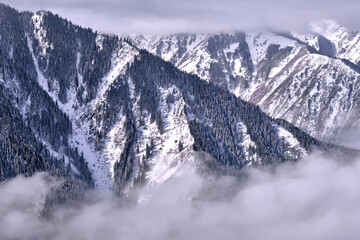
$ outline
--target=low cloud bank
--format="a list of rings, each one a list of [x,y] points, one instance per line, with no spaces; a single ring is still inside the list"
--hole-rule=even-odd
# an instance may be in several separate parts
[[[285,164],[274,169],[248,169],[248,177],[240,182],[232,177],[222,177],[200,176],[192,171],[185,171],[179,176],[172,179],[155,190],[151,198],[145,204],[126,206],[113,196],[104,196],[87,204],[79,209],[63,208],[56,211],[50,221],[38,217],[42,197],[47,185],[40,175],[27,179],[19,177],[0,185],[0,239],[139,239],[285,239],[327,239],[359,239],[358,224],[360,220],[360,160],[343,163],[340,159],[328,159],[317,153],[295,164]]]
[[[270,28],[278,30],[307,30],[307,24],[324,19],[332,19],[350,28],[359,29],[358,14],[360,10],[360,2],[356,0],[318,0],[314,1],[306,0],[299,1],[295,0],[255,0],[249,1],[227,0],[220,1],[208,0],[184,0],[180,1],[168,0],[104,0],[100,2],[95,0],[2,0],[4,2],[22,10],[51,10],[85,27],[91,27],[101,32],[120,34],[133,33],[162,33],[185,32],[217,32],[239,30],[247,30]]]

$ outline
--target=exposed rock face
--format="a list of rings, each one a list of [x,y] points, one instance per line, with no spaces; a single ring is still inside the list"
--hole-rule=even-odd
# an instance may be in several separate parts
[[[237,169],[250,165],[271,164],[297,160],[315,147],[324,150],[334,149],[346,152],[350,150],[320,142],[288,122],[271,118],[257,106],[236,97],[233,93],[260,106],[263,110],[273,116],[287,119],[309,132],[330,131],[335,128],[333,124],[324,125],[324,119],[342,122],[338,111],[349,112],[356,109],[358,73],[339,60],[310,52],[306,45],[296,40],[273,34],[253,34],[177,35],[148,38],[132,35],[133,42],[114,36],[101,35],[75,25],[49,12],[21,13],[0,4],[0,90],[1,130],[3,134],[0,142],[1,166],[1,180],[23,173],[30,175],[37,171],[50,171],[70,179],[75,176],[102,189],[114,189],[120,195],[138,184],[156,185],[169,179],[184,162],[197,160],[200,152],[210,157],[212,167],[225,166]],[[168,63],[144,50],[140,50],[136,45],[146,48],[172,63]],[[320,45],[325,47],[324,52],[333,53],[326,38]],[[11,130],[18,129],[13,138],[6,138]],[[347,119],[348,126],[353,123],[352,117]]]
[[[197,75],[203,79],[226,89],[243,99],[260,106],[263,111],[273,117],[285,119],[312,135],[330,141],[348,128],[359,127],[359,100],[357,88],[360,78],[359,60],[360,56],[358,49],[360,34],[347,30],[330,21],[314,25],[312,34],[303,35],[295,33],[227,33],[206,35],[190,34],[179,34],[159,36],[129,36],[135,44],[173,63],[180,69]]]

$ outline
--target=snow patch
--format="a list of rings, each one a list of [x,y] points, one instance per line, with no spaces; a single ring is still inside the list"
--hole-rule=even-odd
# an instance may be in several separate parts
[[[237,130],[238,136],[241,136],[241,141],[237,144],[240,144],[242,147],[245,153],[245,160],[249,162],[249,165],[253,164],[256,160],[256,162],[261,162],[261,161],[257,155],[256,152],[254,155],[250,155],[249,148],[254,147],[252,148],[256,148],[256,143],[254,143],[251,139],[250,135],[248,134],[248,130],[246,126],[243,122],[238,122],[237,125]]]
[[[99,51],[102,51],[103,49],[104,36],[102,35],[97,35],[95,40],[96,44],[97,47]]]
[[[132,63],[134,60],[136,55],[138,55],[138,50],[132,46],[124,42],[122,42],[118,47],[116,51],[113,54],[111,62],[111,68],[109,72],[107,74],[102,80],[98,90],[97,99],[95,102],[95,105],[104,99],[103,97],[105,93],[117,78],[125,73],[127,65]]]
[[[147,191],[166,181],[174,175],[179,169],[183,165],[194,160],[192,147],[194,140],[191,134],[188,125],[187,118],[184,111],[185,107],[185,103],[179,90],[174,86],[166,89],[162,88],[159,89],[160,95],[160,100],[158,109],[161,113],[164,131],[161,135],[156,124],[156,123],[150,123],[150,116],[143,117],[145,124],[144,126],[139,126],[138,137],[139,152],[136,157],[141,159],[144,155],[146,150],[146,144],[150,145],[151,139],[154,143],[154,149],[152,150],[155,154],[151,156],[148,162],[150,169],[146,175],[147,185],[145,192],[149,192]],[[174,102],[167,102],[167,98],[169,94],[172,94],[175,100]],[[180,140],[184,148],[179,153],[179,146]],[[148,197],[144,196],[142,197],[145,199]]]
[[[47,36],[47,30],[42,27],[43,25],[43,20],[45,12],[38,12],[31,17],[31,20],[34,25],[34,34],[39,43],[39,47],[40,46],[42,50],[42,54],[45,58],[48,47],[49,48],[52,49],[54,48],[53,44],[48,44],[50,43],[46,40]]]
[[[268,47],[272,44],[276,44],[280,45],[280,49],[284,48],[289,46],[294,47],[296,46],[296,41],[280,36],[276,35],[272,33],[251,33],[246,35],[246,41],[248,44],[251,56],[254,66],[256,66],[259,62],[265,58],[267,51]]]
[[[27,40],[28,47],[30,51],[34,63],[38,78],[38,82],[39,84],[42,88],[43,89],[51,95],[49,91],[48,81],[44,76],[40,70],[39,67],[38,62],[33,50],[31,38],[30,40],[29,36],[26,36]],[[54,101],[56,101],[56,99],[54,99],[54,96],[52,96]]]
[[[282,127],[278,125],[273,125],[277,132],[278,136],[284,140],[291,149],[295,149],[299,150],[302,156],[306,156],[307,154],[305,149],[301,147],[300,143],[299,142],[289,131]]]
[[[94,145],[91,140],[91,136],[89,132],[90,127],[90,123],[89,119],[83,119],[80,117],[73,120],[73,134],[69,138],[69,142],[72,147],[77,147],[80,154],[84,153],[84,157],[88,164],[89,169],[91,170],[95,185],[98,189],[105,190],[111,190],[113,187],[113,182],[111,177],[110,166],[108,162],[104,160],[105,158],[100,152],[95,149]],[[78,112],[78,116],[83,116],[79,110]]]

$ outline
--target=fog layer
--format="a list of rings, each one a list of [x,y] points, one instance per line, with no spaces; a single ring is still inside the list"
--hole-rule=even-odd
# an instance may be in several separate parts
[[[46,184],[40,175],[26,179],[19,177],[0,185],[0,239],[151,239],[296,239],[359,239],[358,225],[360,218],[360,161],[344,163],[339,160],[326,159],[320,155],[314,155],[295,164],[285,164],[274,170],[249,169],[247,179],[240,182],[232,177],[217,178],[209,176],[200,176],[193,171],[186,171],[180,176],[175,177],[155,190],[151,198],[146,203],[127,206],[119,203],[119,199],[112,196],[104,196],[83,206],[79,209],[63,208],[56,211],[51,220],[47,221],[38,216]]]

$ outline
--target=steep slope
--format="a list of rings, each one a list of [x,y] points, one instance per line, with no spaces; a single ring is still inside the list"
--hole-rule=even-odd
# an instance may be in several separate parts
[[[237,95],[241,94],[248,88],[254,85],[255,80],[262,77],[266,73],[264,60],[268,57],[283,59],[297,44],[296,40],[289,39],[272,33],[255,33],[247,34],[239,32],[237,33],[228,33],[201,35],[193,34],[180,34],[157,36],[129,35],[134,44],[151,52],[172,63],[180,69],[197,75],[205,80],[226,88]]]
[[[41,161],[42,166],[32,167],[27,171],[16,172],[16,174],[22,173],[29,176],[38,171],[50,170],[60,176],[67,176],[70,180],[73,176],[84,180],[88,185],[93,185],[93,179],[83,156],[79,153],[78,149],[69,145],[69,136],[73,133],[72,124],[68,115],[59,108],[58,102],[50,97],[43,84],[43,76],[40,71],[36,60],[33,56],[32,47],[29,43],[31,42],[29,35],[29,23],[30,13],[20,13],[13,9],[0,4],[0,34],[1,38],[0,45],[0,57],[1,61],[0,68],[0,85],[4,99],[1,103],[8,120],[13,118],[14,124],[18,124],[19,135],[11,138],[21,144],[20,138],[25,140],[24,144],[27,145],[26,156],[22,155],[20,159],[26,163],[31,160],[33,162]],[[10,143],[7,148],[6,156],[14,150],[18,156],[19,152],[16,147],[16,144]],[[8,166],[3,165],[1,170],[13,168],[12,163],[8,162]],[[16,127],[9,126],[15,132]],[[13,149],[7,149],[11,145]],[[29,152],[33,152],[33,157]]]
[[[32,139],[34,143],[26,152],[45,148],[44,153],[34,153],[37,159],[28,172],[49,169],[38,164],[49,151],[53,156],[46,161],[52,164],[66,165],[73,173],[65,176],[70,178],[74,175],[101,189],[113,189],[119,194],[127,194],[136,186],[145,184],[151,193],[152,187],[169,179],[185,162],[194,162],[205,165],[200,158],[206,157],[206,166],[215,171],[224,168],[239,169],[249,165],[275,164],[287,161],[295,161],[315,148],[327,151],[334,150],[355,155],[355,151],[320,142],[283,120],[276,120],[263,113],[259,107],[238,98],[224,88],[233,89],[238,95],[242,93],[250,99],[257,94],[264,78],[285,72],[281,67],[275,74],[272,70],[287,58],[301,59],[307,52],[306,47],[293,40],[273,34],[266,35],[224,34],[210,36],[176,35],[156,50],[162,54],[173,48],[177,49],[166,57],[175,64],[193,69],[192,59],[198,59],[203,79],[183,71],[144,50],[140,50],[129,41],[118,37],[98,34],[90,29],[84,29],[49,12],[21,13],[0,4],[1,87],[6,100],[2,101],[5,119],[13,118],[28,130],[21,131],[27,136],[23,142],[27,143]],[[7,142],[1,151],[8,165],[9,152],[16,155],[17,147],[16,142],[10,148]],[[269,96],[262,95],[265,99],[256,100],[268,104]],[[2,130],[6,136],[12,124]],[[4,110],[10,100],[11,110]],[[233,74],[230,78],[222,69]],[[240,88],[237,84],[243,84],[246,89]],[[252,44],[246,44],[253,38]],[[206,82],[207,76],[212,80]]]
[[[323,138],[327,138],[339,135],[343,131],[350,128],[359,127],[359,93],[358,88],[360,81],[360,76],[354,70],[343,64],[340,60],[330,59],[321,55],[304,55],[289,65],[286,71],[281,71],[267,80],[267,84],[260,85],[248,99],[251,102],[256,102],[266,112],[277,118],[282,118],[291,122],[315,136]]]
[[[19,174],[23,174],[27,176],[32,176],[35,172],[48,170],[59,176],[69,175],[70,173],[65,164],[64,159],[60,160],[51,155],[50,151],[40,142],[36,138],[34,133],[24,123],[20,114],[15,107],[14,109],[8,95],[4,95],[4,89],[2,85],[0,85],[0,132],[1,130],[0,139],[0,180],[2,181],[8,178],[13,177]]]
[[[215,169],[219,166],[229,166],[233,169],[239,169],[247,165],[274,164],[286,161],[295,161],[315,148],[328,151],[333,150],[356,153],[354,151],[320,142],[283,120],[275,120],[263,113],[258,107],[237,98],[232,94],[212,84],[207,83],[194,75],[190,75],[179,70],[169,63],[157,58],[145,51],[141,51],[125,74],[117,78],[105,94],[104,101],[101,101],[94,112],[93,123],[98,132],[97,138],[104,139],[102,145],[106,148],[118,149],[113,160],[115,184],[116,190],[120,192],[137,183],[156,184],[169,178],[184,161],[200,161],[195,157],[198,150],[209,153],[212,158],[209,164]]]
[[[57,191],[47,194],[44,198],[44,206],[43,211],[49,210],[55,205],[67,203],[73,200],[77,201],[83,198],[84,190],[93,187],[93,181],[91,173],[84,158],[78,154],[77,150],[68,149],[65,155],[63,151],[54,151],[52,147],[38,135],[24,117],[24,112],[20,113],[25,109],[19,109],[17,104],[18,100],[18,96],[14,96],[12,91],[14,86],[12,81],[4,78],[5,68],[0,66],[1,71],[3,74],[0,78],[0,181],[4,181],[14,177],[20,174],[29,177],[39,172],[46,172],[57,179],[60,179]]]
[[[158,36],[146,36],[136,35],[129,36],[140,48],[144,48],[153,53],[174,64],[180,69],[197,75],[203,79],[226,89],[243,99],[260,106],[263,111],[276,118],[283,118],[299,127],[310,134],[319,137],[324,140],[331,141],[346,129],[359,127],[358,115],[359,109],[359,101],[356,85],[357,87],[360,77],[359,68],[355,65],[358,61],[356,55],[357,49],[356,36],[343,28],[338,26],[326,31],[326,27],[318,28],[318,32],[324,28],[323,32],[306,35],[295,34],[259,33],[228,33],[205,35],[181,34]]]

